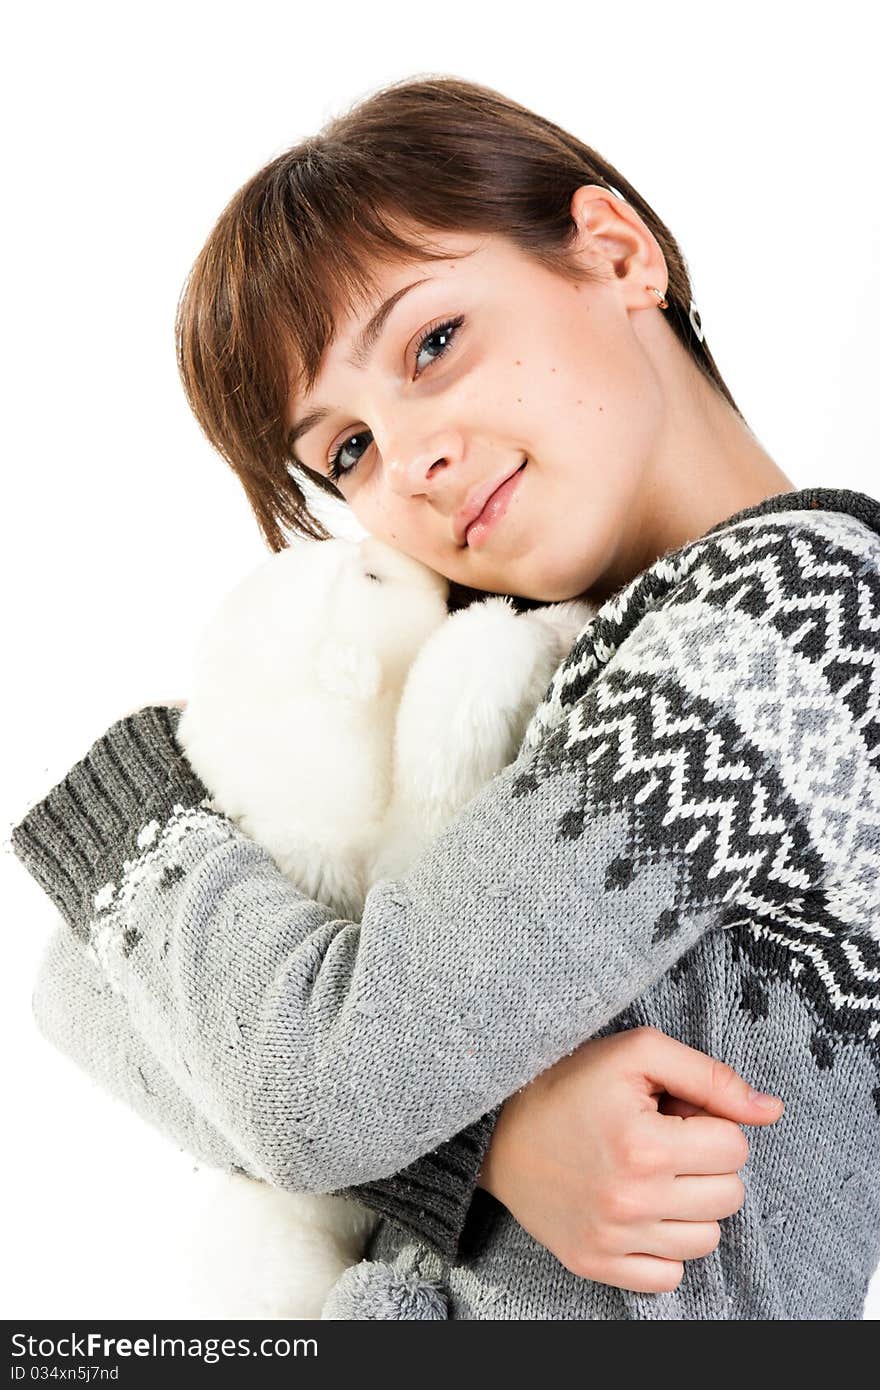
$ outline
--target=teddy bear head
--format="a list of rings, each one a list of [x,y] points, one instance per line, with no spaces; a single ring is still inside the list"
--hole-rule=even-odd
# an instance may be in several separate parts
[[[177,729],[177,739],[219,808],[273,855],[279,867],[310,895],[347,914],[356,912],[364,897],[374,834],[390,795],[395,721],[409,670],[430,636],[447,621],[448,581],[416,561],[369,537],[362,541],[298,541],[260,565],[224,598],[196,649],[188,702]]]
[[[412,663],[425,642],[447,617],[448,581],[419,562],[368,536],[362,540],[297,541],[261,564],[226,596],[206,629],[197,650],[189,709],[222,700],[227,718],[236,704],[257,711],[270,691],[273,704],[341,700],[356,704],[382,695],[399,696]]]
[[[369,700],[383,692],[399,697],[412,663],[431,634],[447,619],[448,580],[414,559],[369,536],[358,543],[338,541],[320,543],[322,550],[331,544],[336,550],[321,568],[322,600],[313,631],[316,681],[328,696],[354,701]]]

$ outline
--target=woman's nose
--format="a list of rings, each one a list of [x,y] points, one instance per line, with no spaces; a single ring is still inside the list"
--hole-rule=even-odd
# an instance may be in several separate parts
[[[394,400],[380,420],[374,410],[372,425],[374,441],[382,460],[382,476],[391,490],[402,497],[429,494],[436,489],[441,478],[448,477],[450,470],[463,455],[464,444],[460,430],[451,424],[447,413],[437,404],[435,413],[431,419],[424,402],[402,402]]]
[[[378,432],[375,437],[383,462],[383,471],[389,487],[397,494],[405,497],[432,493],[441,485],[440,480],[456,470],[455,465],[461,459],[464,447],[460,432],[440,422],[439,428],[424,429],[424,421],[411,423],[413,427],[406,428],[407,422],[398,415],[383,437]]]
[[[446,454],[438,453],[436,448],[412,450],[408,455],[398,451],[385,462],[385,475],[391,489],[396,493],[403,496],[411,496],[432,491],[439,475],[446,472],[450,461]]]

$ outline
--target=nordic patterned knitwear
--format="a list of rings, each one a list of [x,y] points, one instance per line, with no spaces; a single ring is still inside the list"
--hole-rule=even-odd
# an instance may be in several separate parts
[[[859,1319],[880,1250],[880,503],[856,491],[811,489],[781,494],[739,513],[650,566],[603,606],[578,637],[531,722],[518,758],[477,795],[402,879],[374,884],[358,924],[299,894],[263,850],[217,812],[175,741],[176,712],[154,707],[117,722],[13,831],[14,849],[66,917],[44,959],[33,1001],[39,1027],[104,1085],[193,1152],[293,1190],[352,1190],[385,1214],[365,1262],[342,1276],[324,1313],[331,1318],[598,1319]],[[777,1124],[751,1132],[745,1200],[712,1255],[692,1262],[672,1294],[632,1294],[574,1276],[474,1182],[499,1104],[583,1040],[646,1023],[728,1063],[758,1088],[784,1096],[787,1111]]]

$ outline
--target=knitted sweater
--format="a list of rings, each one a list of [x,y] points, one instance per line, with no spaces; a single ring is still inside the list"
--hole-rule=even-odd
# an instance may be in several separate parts
[[[13,831],[14,848],[65,917],[45,956],[33,1001],[40,1028],[102,1083],[199,1156],[297,1191],[351,1190],[385,1215],[366,1262],[341,1278],[324,1316],[356,1318],[573,1319],[858,1319],[880,1251],[880,990],[880,502],[850,490],[812,489],[771,497],[658,560],[601,607],[559,668],[512,764],[475,797],[404,877],[372,887],[360,923],[342,920],[292,887],[265,852],[217,811],[174,740],[175,712],[155,706],[115,723]],[[691,1263],[672,1294],[630,1294],[573,1275],[474,1182],[502,1100],[589,1037],[647,1023],[731,1064],[756,1087],[785,1097],[784,1118],[751,1134],[745,1201],[712,1255]]]

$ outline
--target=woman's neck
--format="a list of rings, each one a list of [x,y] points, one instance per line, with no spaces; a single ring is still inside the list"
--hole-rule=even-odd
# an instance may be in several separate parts
[[[589,597],[602,602],[663,555],[697,539],[724,519],[773,495],[797,489],[760,443],[749,427],[697,367],[672,334],[676,347],[654,359],[662,381],[666,406],[664,429],[655,449],[640,500],[639,514],[622,550]]]

